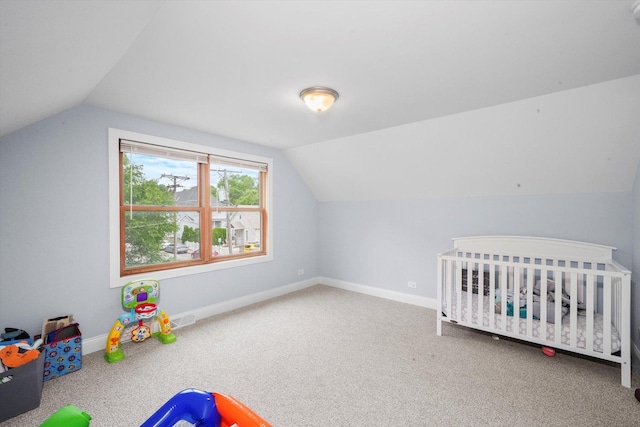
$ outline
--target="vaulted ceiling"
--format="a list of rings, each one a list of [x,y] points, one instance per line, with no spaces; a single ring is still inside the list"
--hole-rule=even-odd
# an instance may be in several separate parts
[[[640,117],[640,30],[632,10],[633,0],[499,1],[216,1],[0,0],[0,136],[82,103],[282,149],[321,201],[455,195],[601,191],[627,191],[640,158],[639,127],[628,122]],[[336,89],[341,96],[332,109],[319,115],[308,111],[297,95],[303,88],[320,84]],[[529,161],[509,161],[505,148],[512,157],[523,151],[532,161],[552,160],[554,151],[561,154],[559,165],[572,177],[558,191],[554,172],[539,183]],[[411,170],[403,181],[423,180],[399,196],[396,184],[387,189],[384,176],[393,168]],[[596,173],[606,172],[606,158],[623,166],[618,179],[584,174],[583,169],[596,166]],[[476,162],[497,159],[494,171],[474,174]],[[431,181],[443,173],[463,173],[439,188]],[[606,131],[624,126],[621,136],[616,129],[605,141]],[[529,136],[523,137],[515,124],[520,122]],[[567,161],[578,153],[579,168]],[[596,130],[589,128],[593,121],[603,121]],[[334,169],[327,180],[327,167]],[[431,172],[414,170],[429,167]]]

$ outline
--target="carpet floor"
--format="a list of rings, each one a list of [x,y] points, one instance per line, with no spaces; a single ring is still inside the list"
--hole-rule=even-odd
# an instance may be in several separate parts
[[[91,427],[139,426],[172,396],[187,387],[232,395],[275,426],[289,427],[336,426],[568,426],[640,426],[640,404],[634,397],[634,389],[640,386],[635,371],[631,390],[620,386],[620,366],[560,352],[550,359],[538,347],[507,339],[494,340],[490,335],[445,323],[442,336],[436,336],[436,311],[320,285],[207,319],[175,331],[178,341],[166,346],[155,339],[123,345],[126,360],[113,364],[106,363],[101,352],[85,355],[81,370],[44,383],[40,407],[7,421],[2,426],[37,426],[63,405],[74,405],[92,416]]]

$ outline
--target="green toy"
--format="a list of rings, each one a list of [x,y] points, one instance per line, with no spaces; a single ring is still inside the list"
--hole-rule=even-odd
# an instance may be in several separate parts
[[[57,411],[43,423],[39,427],[85,427],[89,426],[91,416],[72,405],[68,405],[61,408]]]
[[[125,310],[130,310],[129,312],[120,316],[113,326],[108,336],[105,351],[105,360],[110,363],[118,362],[124,359],[124,354],[120,345],[121,336],[127,326],[138,324],[131,332],[131,340],[135,342],[141,342],[152,336],[156,336],[164,344],[169,344],[176,341],[176,336],[172,333],[171,322],[167,314],[156,305],[160,295],[160,288],[159,281],[155,279],[143,279],[127,283],[122,289],[122,305]],[[156,319],[161,329],[160,334],[152,334],[149,326],[144,324],[144,320]]]

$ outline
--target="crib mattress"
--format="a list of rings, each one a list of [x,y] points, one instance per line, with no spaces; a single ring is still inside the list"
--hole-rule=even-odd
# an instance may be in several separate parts
[[[452,297],[452,308],[451,313],[448,317],[452,320],[470,323],[478,326],[478,294],[472,294],[472,312],[470,321],[467,311],[467,292],[462,291],[462,300],[461,320],[457,319],[456,299]],[[602,353],[604,336],[603,329],[603,315],[594,312],[593,351]],[[577,348],[586,349],[586,341],[587,319],[583,312],[579,312],[577,318]],[[562,319],[561,342],[565,345],[570,345],[570,313]],[[483,296],[483,303],[482,324],[485,328],[490,326],[489,308],[493,306],[488,296]],[[611,352],[616,354],[621,348],[620,335],[612,323],[611,330]],[[551,347],[555,341],[555,324],[547,323],[546,328],[546,340],[550,342]],[[536,338],[545,339],[545,336],[541,336],[541,321],[533,319],[532,324],[532,335]],[[522,335],[525,340],[527,336],[527,319],[518,318],[519,328],[517,334]],[[494,318],[494,324],[492,328],[499,334],[502,330],[502,315],[496,314]],[[507,316],[507,332],[514,333],[514,316]],[[446,301],[443,301],[443,312],[448,313],[446,309]]]

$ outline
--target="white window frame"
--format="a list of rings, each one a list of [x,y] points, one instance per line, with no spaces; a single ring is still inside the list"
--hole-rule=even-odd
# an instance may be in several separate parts
[[[109,223],[110,288],[121,287],[130,281],[152,277],[159,280],[179,277],[187,275],[196,274],[272,261],[273,257],[273,245],[274,237],[272,200],[273,190],[273,160],[269,158],[242,153],[149,135],[112,128],[108,129]],[[172,148],[197,152],[210,155],[235,158],[266,164],[268,169],[266,188],[266,197],[267,225],[268,235],[265,255],[246,258],[230,259],[226,261],[156,271],[145,273],[120,276],[120,195],[119,144],[121,139],[136,141]]]

